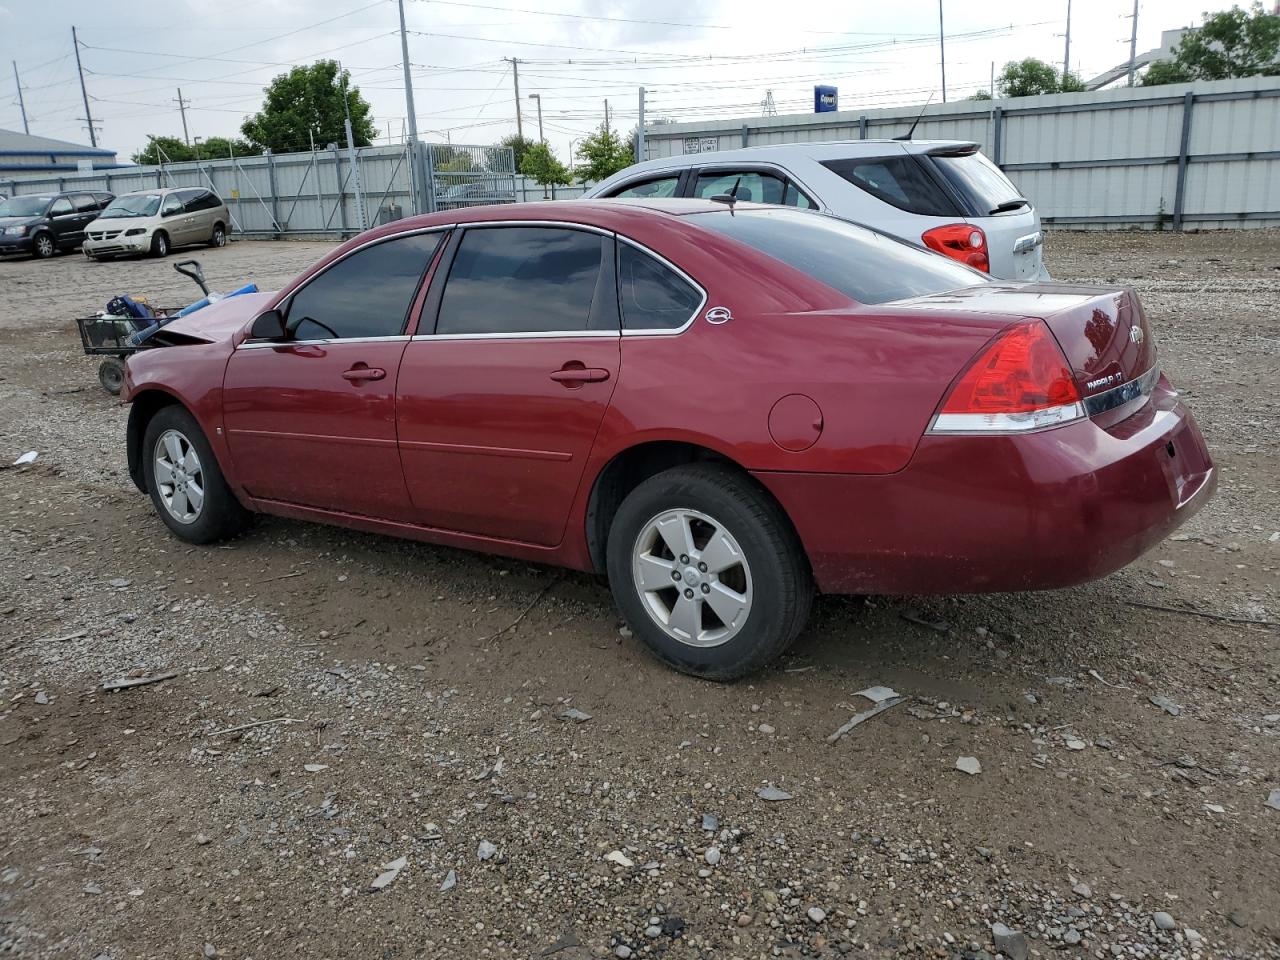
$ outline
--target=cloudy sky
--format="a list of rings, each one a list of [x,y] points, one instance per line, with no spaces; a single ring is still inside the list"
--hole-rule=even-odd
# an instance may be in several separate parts
[[[647,117],[681,120],[754,116],[770,89],[779,113],[809,112],[815,82],[838,85],[842,110],[886,106],[940,99],[937,0],[790,0],[782,4],[735,0],[405,0],[419,133],[428,140],[489,144],[516,130],[510,59],[518,57],[525,135],[537,135],[537,104],[528,94],[541,94],[545,136],[563,159],[572,141],[600,124],[607,98],[614,128],[625,134],[636,121],[638,86],[647,87]],[[188,99],[190,136],[235,135],[244,116],[258,109],[263,86],[290,66],[329,56],[342,61],[371,105],[382,137],[399,141],[405,114],[396,0],[127,0],[0,1],[0,128],[23,129],[10,59],[18,63],[31,132],[78,142],[88,142],[71,38],[72,24],[78,29],[90,103],[100,142],[126,158],[152,134],[183,135],[176,91]],[[992,64],[1032,55],[1061,65],[1067,0],[944,0],[947,95],[956,100],[988,86]],[[1087,78],[1127,58],[1132,0],[1072,0],[1071,68]],[[1161,30],[1198,23],[1209,0],[1147,0],[1139,10],[1138,51],[1157,46]]]

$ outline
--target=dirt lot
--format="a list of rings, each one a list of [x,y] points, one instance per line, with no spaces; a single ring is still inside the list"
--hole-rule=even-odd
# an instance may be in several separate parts
[[[0,464],[34,448],[36,463],[0,472],[0,956],[107,958],[709,957],[1025,957],[1280,957],[1280,810],[1265,806],[1280,769],[1280,236],[1273,232],[1204,235],[1060,234],[1050,238],[1049,263],[1059,277],[1135,284],[1147,303],[1169,377],[1187,393],[1222,472],[1218,498],[1180,532],[1134,565],[1098,583],[1057,593],[982,597],[822,599],[807,633],[775,670],[730,687],[694,681],[659,668],[620,628],[604,585],[591,577],[276,519],[224,547],[192,549],[173,540],[125,475],[123,410],[100,389],[68,319],[126,291],[185,302],[194,290],[163,261],[91,264],[78,255],[0,265]],[[270,289],[323,252],[318,243],[243,243],[199,253],[215,289],[252,279]],[[825,738],[868,702],[854,694],[879,683],[911,697],[832,745]],[[173,680],[107,695],[102,681],[167,672]],[[380,893],[370,885],[398,857],[407,865]],[[757,792],[772,783],[792,798],[768,803]],[[981,761],[977,776],[955,769],[960,756]],[[570,706],[592,715],[587,721],[559,719]]]

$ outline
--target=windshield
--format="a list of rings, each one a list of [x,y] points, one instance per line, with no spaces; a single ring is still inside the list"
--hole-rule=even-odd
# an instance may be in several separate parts
[[[1022,198],[1017,189],[997,166],[979,151],[965,155],[936,155],[932,157],[936,167],[958,192],[964,196],[976,216],[986,216],[994,213],[1002,205]]]
[[[100,216],[104,219],[143,217],[154,216],[159,208],[161,197],[157,194],[134,194],[115,198]]]
[[[948,291],[989,282],[988,277],[941,255],[929,252],[872,230],[827,215],[784,208],[746,210],[741,207],[694,215],[694,222],[750,246],[805,273],[860,303],[875,304]]]
[[[53,198],[49,196],[18,196],[0,202],[0,217],[30,217],[42,215]]]

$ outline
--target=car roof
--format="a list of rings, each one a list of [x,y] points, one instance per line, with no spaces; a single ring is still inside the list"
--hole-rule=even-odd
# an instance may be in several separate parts
[[[823,160],[880,155],[888,150],[919,154],[940,150],[978,148],[979,144],[974,141],[950,140],[916,140],[869,139],[865,140],[835,140],[772,144],[690,154],[681,154],[651,159],[627,168],[620,173],[628,175],[634,172],[729,162],[784,162],[789,159],[800,158]]]

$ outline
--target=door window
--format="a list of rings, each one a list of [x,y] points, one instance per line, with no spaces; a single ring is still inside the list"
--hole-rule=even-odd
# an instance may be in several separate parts
[[[49,216],[56,217],[68,215],[74,213],[71,201],[64,197],[60,197],[50,206]]]
[[[98,209],[98,202],[94,197],[87,195],[77,195],[74,199],[74,204],[76,211],[81,213],[94,212]]]
[[[609,295],[602,293],[602,258],[613,241],[596,233],[557,227],[500,227],[469,229],[462,236],[443,292],[436,330],[438,334],[495,334],[577,332],[593,329],[617,329],[616,309],[607,309],[614,281],[608,277]]]
[[[185,210],[189,213],[212,209],[220,205],[220,200],[210,192],[206,190],[201,190],[192,197],[185,200]]]
[[[752,171],[708,171],[699,173],[693,195],[702,198],[731,194],[737,186],[734,196],[738,200],[762,203],[781,204],[785,190],[785,181],[771,174]]]
[[[290,298],[286,322],[297,340],[371,338],[403,335],[409,312],[423,274],[429,265],[440,240],[440,233],[423,233],[395,238],[360,250],[335,263],[313,279]]]
[[[703,297],[702,292],[676,272],[653,257],[627,243],[618,243],[618,282],[624,329],[634,330],[678,329],[687,323],[701,304]]]
[[[675,175],[631,184],[621,190],[610,195],[616,198],[667,198],[676,196],[679,180],[679,173]]]
[[[180,197],[176,194],[170,194],[165,197],[161,209],[161,216],[169,216],[183,212],[183,204]]]
[[[904,211],[930,216],[960,216],[961,212],[921,165],[911,156],[822,161],[822,165],[848,182],[878,199]]]

